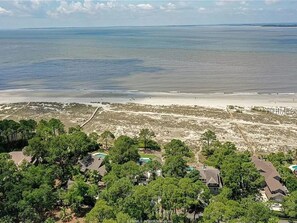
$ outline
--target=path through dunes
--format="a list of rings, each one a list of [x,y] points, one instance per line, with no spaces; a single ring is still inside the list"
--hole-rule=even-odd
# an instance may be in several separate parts
[[[18,109],[23,107],[27,103],[19,104],[0,105],[0,118],[8,117],[15,120],[31,118],[39,120],[43,118],[47,119],[52,118],[58,118],[62,120],[67,127],[82,125],[85,131],[90,132],[96,131],[99,134],[106,130],[110,130],[117,136],[124,134],[132,136],[136,136],[142,128],[148,128],[153,130],[156,134],[156,140],[162,144],[167,142],[173,138],[177,138],[183,140],[191,146],[195,151],[199,151],[200,145],[199,139],[204,131],[208,129],[212,130],[216,133],[219,140],[234,142],[240,150],[249,150],[253,152],[269,151],[270,152],[297,148],[297,117],[280,116],[268,113],[263,113],[255,111],[245,110],[241,112],[231,111],[227,112],[223,109],[188,106],[158,106],[135,104],[94,104],[93,106],[81,104],[35,103],[32,102],[23,109]],[[18,112],[13,113],[17,108]]]
[[[90,122],[95,116],[101,107],[102,106],[98,106],[95,110],[94,112],[89,119],[79,126],[82,128]]]

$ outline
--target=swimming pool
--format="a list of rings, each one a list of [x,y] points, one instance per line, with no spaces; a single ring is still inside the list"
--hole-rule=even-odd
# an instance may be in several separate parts
[[[189,166],[185,169],[190,172],[195,170],[196,168],[192,166]]]
[[[143,163],[147,163],[151,161],[151,159],[149,158],[141,157],[139,160],[139,162]]]
[[[93,156],[104,159],[108,154],[100,152],[96,153],[94,153]],[[148,163],[152,161],[152,160],[151,158],[141,157],[140,159],[139,157],[139,162],[142,163]]]
[[[98,157],[104,159],[108,154],[103,153],[99,152],[100,153],[94,153],[93,156]]]

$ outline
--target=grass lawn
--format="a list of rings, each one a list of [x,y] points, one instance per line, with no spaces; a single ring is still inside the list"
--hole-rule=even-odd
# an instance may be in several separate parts
[[[142,152],[139,153],[142,158],[147,158],[156,159],[157,157],[155,155],[151,154],[146,154]]]

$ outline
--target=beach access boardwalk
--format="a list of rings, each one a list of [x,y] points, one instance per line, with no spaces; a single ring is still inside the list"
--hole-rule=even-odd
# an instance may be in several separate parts
[[[99,106],[98,106],[88,120],[87,120],[82,124],[79,126],[82,128],[90,122],[95,116],[99,110],[99,109],[103,107]]]

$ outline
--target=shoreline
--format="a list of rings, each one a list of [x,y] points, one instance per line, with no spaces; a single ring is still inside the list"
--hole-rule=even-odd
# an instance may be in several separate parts
[[[239,92],[235,93],[191,93],[169,92],[146,92],[136,91],[104,90],[35,90],[18,89],[14,90],[0,90],[0,103],[7,104],[11,103],[32,102],[48,102],[71,103],[93,104],[104,103],[130,103],[165,106],[175,105],[188,106],[196,106],[216,108],[225,108],[230,105],[248,108],[255,107],[276,107],[297,108],[297,93],[272,93],[268,94],[260,93]]]

